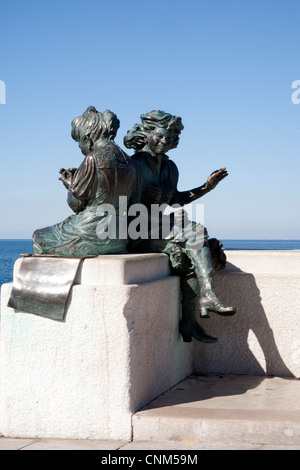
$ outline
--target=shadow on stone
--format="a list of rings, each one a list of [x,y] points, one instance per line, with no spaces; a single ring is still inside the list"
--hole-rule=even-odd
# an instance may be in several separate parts
[[[197,374],[208,373],[235,374],[242,374],[296,378],[294,374],[286,364],[281,355],[270,321],[272,312],[267,314],[263,305],[261,291],[257,284],[257,276],[244,272],[229,262],[225,271],[215,276],[216,290],[219,296],[225,303],[230,301],[237,309],[237,314],[229,318],[223,318],[212,313],[206,321],[201,321],[204,325],[209,323],[210,331],[220,339],[216,345],[202,345],[196,344],[195,359],[195,370]],[[282,311],[281,318],[275,318],[276,321],[284,323],[279,336],[277,333],[281,348],[285,347],[284,341],[288,342],[288,338],[282,330],[291,326],[285,322],[283,316],[288,312]],[[276,296],[277,292],[272,293],[273,285],[266,288],[266,280],[262,278],[261,285],[265,296]],[[280,278],[278,281],[280,289]]]

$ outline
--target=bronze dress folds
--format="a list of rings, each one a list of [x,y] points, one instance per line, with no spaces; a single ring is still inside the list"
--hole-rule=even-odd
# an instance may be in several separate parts
[[[133,164],[128,156],[111,140],[103,139],[95,154],[87,155],[79,168],[74,174],[69,188],[68,197],[68,204],[76,214],[57,224],[42,229],[36,230],[33,236],[33,254],[55,254],[65,256],[78,256],[99,255],[113,253],[126,253],[127,237],[119,238],[119,197],[130,195],[135,181]],[[114,208],[117,215],[104,213],[103,207],[109,204]],[[106,236],[110,228],[116,222],[115,232],[116,236]]]

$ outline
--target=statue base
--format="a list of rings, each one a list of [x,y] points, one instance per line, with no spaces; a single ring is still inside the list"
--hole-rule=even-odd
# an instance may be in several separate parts
[[[0,413],[0,433],[6,437],[84,439],[130,439],[132,431],[132,414],[193,372],[193,344],[183,342],[178,329],[180,314],[180,297],[179,278],[169,274],[168,256],[161,254],[145,254],[141,255],[110,255],[84,260],[80,267],[68,301],[65,321],[61,323],[50,319],[12,309],[7,306],[13,284],[3,285],[1,295]],[[18,271],[21,259],[15,263],[14,276]]]

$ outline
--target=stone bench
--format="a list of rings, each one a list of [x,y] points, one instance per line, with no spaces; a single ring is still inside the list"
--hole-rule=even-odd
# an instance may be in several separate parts
[[[193,372],[193,345],[183,343],[178,330],[180,312],[180,299],[179,278],[170,275],[167,255],[157,254],[139,255],[113,255],[84,260],[79,269],[67,308],[66,319],[64,323],[13,310],[7,306],[12,284],[2,286],[1,304],[0,409],[0,434],[9,437],[22,437],[90,439],[130,439],[132,414]],[[19,259],[15,266],[15,276],[20,264]]]
[[[300,377],[300,252],[231,251],[227,253],[228,266],[215,276],[216,290],[221,300],[238,308],[237,315],[227,318],[211,313],[209,319],[202,319],[201,323],[207,332],[219,338],[217,344],[183,343],[178,330],[180,314],[180,293],[179,278],[170,274],[167,255],[158,254],[106,256],[85,260],[79,269],[67,308],[66,320],[62,323],[8,308],[7,304],[12,284],[2,286],[1,307],[0,404],[0,433],[7,437],[87,439],[130,439],[132,414],[191,374],[223,374],[272,375],[282,377]],[[15,266],[15,275],[20,265],[19,259]]]

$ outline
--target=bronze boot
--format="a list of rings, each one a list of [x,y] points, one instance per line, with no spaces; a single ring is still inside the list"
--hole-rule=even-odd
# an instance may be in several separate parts
[[[182,336],[184,342],[192,342],[193,338],[199,342],[210,343],[214,343],[218,341],[217,338],[211,336],[206,333],[204,329],[200,326],[196,320],[195,316],[198,309],[198,302],[196,297],[192,299],[183,299],[182,304],[182,318],[179,325],[179,330]]]
[[[219,300],[216,294],[214,286],[214,272],[211,254],[208,246],[204,245],[200,250],[190,250],[190,254],[193,258],[196,267],[195,271],[199,282],[199,299],[200,317],[208,317],[208,311],[212,311],[220,315],[229,316],[236,314],[236,308],[231,306],[227,306]]]
[[[181,280],[182,302],[182,317],[179,326],[179,330],[183,338],[183,342],[191,342],[193,338],[200,342],[209,343],[213,343],[217,342],[217,338],[211,336],[207,334],[203,328],[199,325],[196,319],[196,316],[198,312],[198,280],[195,276],[193,277],[182,277]]]

